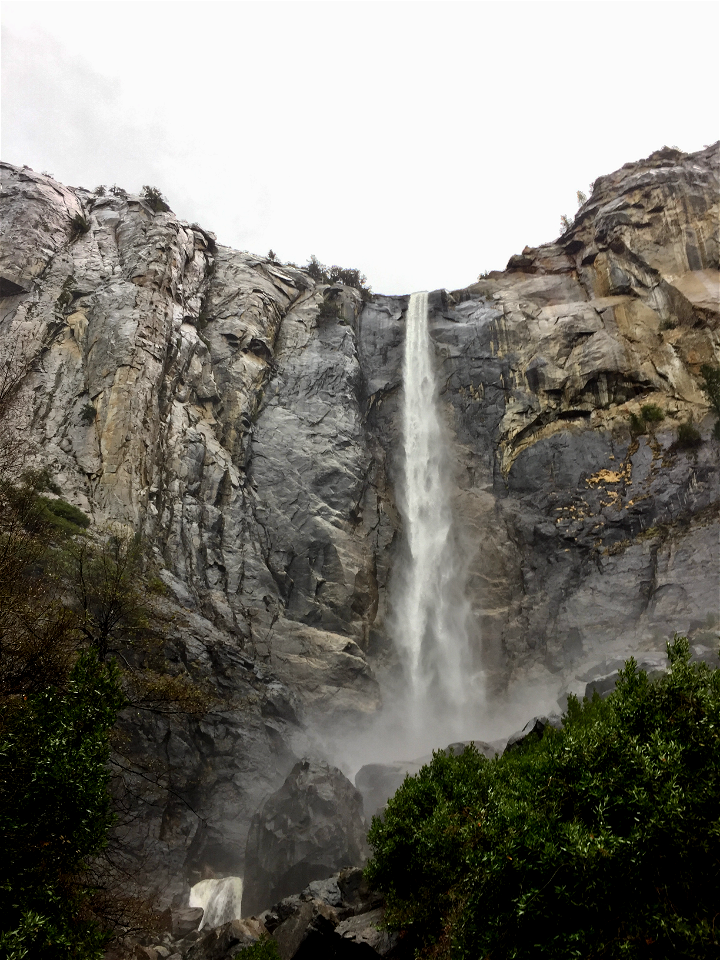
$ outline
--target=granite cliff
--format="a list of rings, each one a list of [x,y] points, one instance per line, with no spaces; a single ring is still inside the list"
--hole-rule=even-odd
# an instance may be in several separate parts
[[[20,352],[33,362],[3,429],[23,434],[36,461],[49,467],[65,499],[84,510],[99,529],[113,521],[144,534],[167,593],[156,602],[167,616],[167,669],[187,671],[211,684],[219,699],[204,719],[126,716],[131,753],[141,762],[152,757],[155,785],[139,787],[132,802],[140,814],[127,829],[126,846],[148,883],[168,901],[201,877],[242,874],[248,825],[260,802],[280,786],[299,756],[320,751],[311,731],[348,722],[361,729],[382,707],[382,678],[397,666],[388,630],[391,572],[402,555],[401,524],[395,503],[400,442],[399,406],[406,297],[375,296],[367,303],[354,288],[315,283],[304,270],[218,245],[213,234],[121,191],[100,196],[24,169],[3,164],[0,343],[4,358]],[[598,181],[569,230],[556,241],[512,257],[505,271],[491,273],[463,290],[431,294],[431,327],[441,374],[443,407],[455,454],[453,497],[475,621],[477,659],[489,671],[498,708],[535,684],[547,701],[584,688],[588,672],[634,653],[659,651],[674,630],[685,632],[699,649],[718,644],[718,443],[698,371],[720,359],[718,195],[720,161],[717,144],[693,155],[665,148]],[[629,423],[649,403],[665,414],[641,433]],[[678,427],[692,419],[703,442],[690,448],[677,443]]]

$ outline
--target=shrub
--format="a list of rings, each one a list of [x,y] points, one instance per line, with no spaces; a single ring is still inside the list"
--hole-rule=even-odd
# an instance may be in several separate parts
[[[280,955],[276,941],[268,936],[263,936],[260,940],[248,947],[244,947],[238,955],[242,960],[281,960]]]
[[[123,199],[127,199],[127,192],[122,188],[116,185],[114,185],[109,188],[109,193],[115,197]]]
[[[572,228],[574,221],[573,219],[568,217],[567,215],[563,214],[560,219],[561,224],[560,229],[561,235],[566,233]]]
[[[83,423],[88,425],[94,423],[97,415],[97,411],[95,407],[92,403],[88,402],[84,406],[80,414],[80,418]]]
[[[272,262],[277,262],[277,257],[275,253],[272,249],[272,248],[268,251],[267,258],[267,259],[271,261]]]
[[[645,424],[641,416],[640,416],[632,412],[629,415],[629,425],[631,434],[633,437],[641,435],[645,433]]]
[[[692,420],[679,424],[676,445],[681,449],[695,449],[702,444],[702,440],[701,435],[698,429],[694,425]]]
[[[708,364],[701,365],[700,373],[703,381],[702,388],[706,394],[717,417],[713,432],[713,436],[720,441],[720,368],[712,366]]]
[[[320,262],[315,255],[311,255],[310,261],[303,269],[316,283],[331,284],[338,284],[354,288],[360,292],[363,302],[369,301],[372,296],[371,288],[367,284],[367,279],[359,270],[352,268],[343,268],[336,265],[328,267]]]
[[[170,209],[166,199],[158,188],[147,185],[143,185],[141,197],[149,207],[156,213],[169,211]]]
[[[320,306],[318,314],[318,320],[325,321],[336,320],[340,318],[340,304],[334,301],[324,298]]]
[[[56,531],[64,533],[71,536],[79,533],[90,526],[90,518],[80,509],[62,499],[52,499],[42,496],[38,498],[41,509],[40,518]]]
[[[662,409],[655,404],[646,404],[641,407],[641,415],[644,422],[648,424],[657,423],[665,419],[665,415]]]
[[[646,433],[648,425],[653,425],[665,419],[665,415],[661,408],[655,404],[646,404],[641,407],[640,416],[632,412],[629,415],[629,424],[631,435],[636,437]]]
[[[65,690],[51,689],[7,703],[0,722],[0,840],[4,852],[0,861],[0,955],[11,958],[33,957],[42,960],[76,957],[85,959],[102,957],[107,935],[85,915],[84,905],[88,895],[81,882],[88,860],[106,846],[108,829],[114,820],[108,788],[108,734],[123,703],[116,667],[100,665],[92,652],[79,657]]]
[[[717,801],[720,791],[720,670],[689,662],[688,639],[676,636],[669,646],[670,672],[652,684],[631,659],[619,676],[615,691],[605,700],[570,698],[562,730],[547,729],[544,737],[490,762],[470,748],[457,758],[438,753],[415,777],[408,777],[386,808],[384,819],[374,817],[369,837],[374,854],[366,870],[368,881],[387,896],[387,922],[423,951],[420,955],[453,960],[618,957],[699,958],[711,955],[720,893],[720,830]]]
[[[70,243],[77,241],[81,237],[89,232],[90,228],[90,222],[82,213],[77,213],[71,218],[70,225]]]

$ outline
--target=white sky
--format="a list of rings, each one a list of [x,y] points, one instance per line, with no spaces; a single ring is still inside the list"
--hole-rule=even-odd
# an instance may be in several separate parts
[[[3,2],[1,158],[88,188],[115,183],[135,193],[146,183],[161,188],[176,214],[216,232],[221,243],[263,254],[272,246],[281,259],[305,263],[313,252],[321,261],[362,269],[376,293],[467,286],[481,270],[503,268],[511,254],[557,237],[560,214],[576,212],[575,192],[596,178],[667,144],[694,151],[720,138],[720,6],[715,2],[448,2],[278,2]]]

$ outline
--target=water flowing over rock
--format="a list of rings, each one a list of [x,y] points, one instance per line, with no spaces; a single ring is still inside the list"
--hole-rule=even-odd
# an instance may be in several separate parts
[[[431,728],[436,739],[443,736],[460,736],[473,723],[467,707],[483,699],[483,687],[472,673],[468,631],[469,605],[465,596],[464,570],[459,560],[453,518],[449,443],[437,404],[437,385],[434,368],[434,352],[428,329],[428,293],[414,293],[410,298],[407,311],[403,371],[402,437],[404,452],[400,506],[408,554],[399,561],[394,578],[395,609],[391,624],[392,635],[405,657],[408,683],[403,691],[405,721],[413,728]]]
[[[189,903],[190,908],[202,908],[203,912],[198,928],[217,927],[236,919],[242,919],[242,903],[243,883],[240,877],[226,877],[221,879],[210,879],[201,881],[193,886],[190,892]]]
[[[86,511],[98,531],[111,521],[144,535],[165,590],[156,603],[166,623],[165,666],[174,675],[188,670],[218,698],[204,718],[124,713],[121,730],[133,775],[122,835],[130,872],[164,905],[185,906],[194,882],[244,874],[249,821],[302,756],[325,756],[351,775],[361,764],[390,762],[425,752],[367,731],[380,710],[396,703],[403,670],[392,639],[391,583],[407,556],[403,507],[403,373],[409,299],[376,295],[366,302],[354,288],[316,282],[303,270],[222,246],[209,231],[120,193],[98,196],[21,167],[3,165],[0,264],[0,359],[19,351],[30,370],[1,429],[21,434],[28,446],[27,464],[48,467],[64,499]],[[551,715],[567,692],[583,693],[596,665],[661,650],[674,629],[687,634],[698,649],[717,649],[719,537],[718,442],[711,437],[715,420],[701,386],[700,367],[720,359],[718,292],[718,146],[690,155],[666,148],[600,179],[569,230],[554,242],[524,251],[463,290],[429,293],[427,327],[439,391],[436,411],[447,442],[446,479],[461,570],[443,566],[465,582],[471,674],[482,664],[488,710],[475,726],[439,741],[506,738],[532,715]],[[665,417],[631,434],[630,416],[656,405]],[[702,436],[697,447],[678,444],[678,427],[691,420]],[[75,217],[85,217],[90,229],[78,236]]]

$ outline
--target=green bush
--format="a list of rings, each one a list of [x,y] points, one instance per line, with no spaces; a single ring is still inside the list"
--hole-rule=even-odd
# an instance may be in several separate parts
[[[280,955],[276,941],[267,936],[264,936],[254,944],[241,950],[236,956],[241,960],[281,960]]]
[[[706,394],[717,417],[713,432],[713,436],[720,441],[720,368],[712,366],[708,364],[703,364],[700,370],[700,373],[703,381],[702,388]]]
[[[646,433],[648,427],[660,422],[665,419],[665,415],[662,409],[658,405],[650,403],[642,405],[640,411],[639,415],[632,412],[629,415],[629,424],[631,435],[636,437]]]
[[[169,211],[170,209],[166,199],[158,188],[147,185],[143,185],[141,197],[151,209],[156,213]]]
[[[316,283],[331,284],[339,284],[357,289],[361,295],[363,302],[369,301],[372,296],[371,289],[367,284],[367,279],[359,270],[352,268],[343,268],[336,265],[329,267],[321,263],[315,255],[311,255],[309,263],[303,269]]]
[[[543,958],[562,960],[593,958],[704,958],[717,953],[717,917],[720,889],[720,671],[689,662],[689,641],[678,637],[668,646],[671,672],[652,684],[630,659],[608,699],[570,700],[562,731],[548,730],[542,739],[489,762],[471,748],[457,758],[435,753],[432,762],[406,781],[388,805],[383,819],[373,818],[369,839],[375,853],[367,868],[368,881],[387,896],[387,921],[420,950],[418,955],[457,960]]]
[[[74,242],[90,231],[90,222],[83,214],[77,213],[71,218],[70,225],[70,242]]]
[[[84,406],[80,414],[80,418],[83,423],[87,425],[94,423],[97,415],[97,411],[95,407],[92,403],[88,402]]]
[[[90,518],[79,508],[61,499],[52,499],[40,496],[38,500],[41,511],[41,518],[50,526],[59,532],[74,535],[90,526]]]
[[[124,701],[120,691],[116,667],[100,665],[94,654],[88,653],[79,658],[64,689],[51,689],[7,702],[0,723],[0,909],[0,956],[13,959],[58,960],[101,958],[108,937],[87,915],[86,904],[89,892],[81,883],[88,860],[106,846],[108,830],[114,819],[108,788],[108,734]]]
[[[639,436],[645,433],[646,427],[642,417],[632,412],[629,415],[629,424],[631,435],[634,437]]]
[[[660,422],[665,419],[665,415],[662,409],[657,404],[646,404],[641,406],[641,415],[644,422],[649,424]]]
[[[679,448],[688,450],[695,449],[702,444],[701,434],[691,420],[679,425],[676,444]]]

